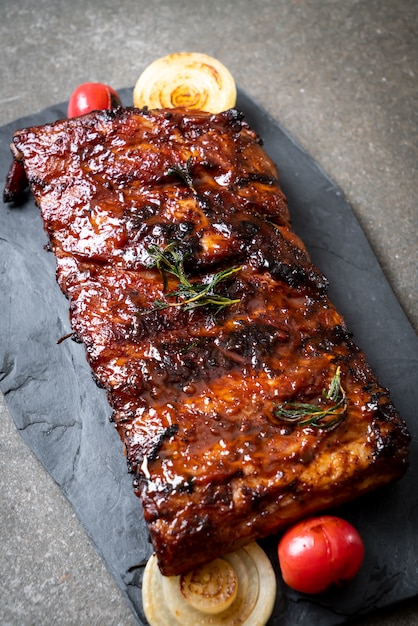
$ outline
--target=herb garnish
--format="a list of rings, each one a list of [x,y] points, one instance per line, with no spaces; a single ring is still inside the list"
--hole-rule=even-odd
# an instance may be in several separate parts
[[[331,430],[340,424],[346,415],[347,403],[346,395],[340,381],[341,370],[339,365],[327,391],[325,388],[322,393],[322,398],[325,403],[319,404],[314,404],[294,402],[289,402],[275,406],[274,415],[283,421],[288,422],[295,423],[300,426],[311,426],[322,429]]]
[[[186,163],[182,164],[180,163],[172,166],[166,171],[167,175],[177,175],[192,191],[196,193],[196,191],[194,187],[193,180],[191,173],[191,165],[192,157],[189,157]]]
[[[215,307],[215,314],[219,313],[223,308],[239,303],[240,299],[232,299],[215,292],[218,285],[242,269],[236,266],[217,272],[206,282],[191,282],[185,272],[184,263],[185,255],[178,248],[175,242],[171,242],[164,249],[157,245],[151,245],[147,251],[151,259],[150,268],[156,267],[160,271],[165,291],[167,287],[167,274],[173,275],[179,282],[177,289],[167,294],[167,297],[174,297],[178,299],[174,302],[170,302],[159,300],[154,301],[154,308],[163,309],[170,307],[181,307],[185,310],[190,310],[204,306],[210,306]]]

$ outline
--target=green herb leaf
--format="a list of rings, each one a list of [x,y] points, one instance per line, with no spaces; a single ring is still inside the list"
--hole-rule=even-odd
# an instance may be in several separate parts
[[[341,385],[341,370],[339,365],[327,391],[325,388],[322,394],[323,401],[318,404],[303,403],[297,402],[289,402],[274,406],[274,415],[284,422],[295,423],[300,426],[311,426],[322,429],[331,430],[338,426],[345,418],[347,407],[347,401],[345,392]]]
[[[192,191],[196,193],[194,186],[193,179],[191,173],[191,165],[192,157],[189,157],[186,163],[182,164],[176,164],[168,168],[167,175],[171,175],[173,174],[178,176]]]
[[[154,308],[161,309],[172,307],[180,307],[187,311],[204,306],[210,306],[215,308],[215,315],[223,309],[239,302],[239,299],[232,299],[215,292],[219,284],[234,276],[242,268],[236,266],[226,269],[214,274],[207,282],[191,282],[186,273],[184,267],[185,256],[177,247],[175,242],[171,242],[165,248],[155,245],[150,246],[147,251],[151,259],[148,268],[156,267],[160,271],[163,281],[164,291],[168,285],[167,274],[173,275],[178,281],[177,289],[165,295],[176,298],[176,302],[166,302],[159,300],[154,302]]]

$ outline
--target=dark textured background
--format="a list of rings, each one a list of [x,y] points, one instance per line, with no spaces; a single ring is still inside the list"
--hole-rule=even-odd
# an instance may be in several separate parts
[[[75,85],[86,80],[106,81],[116,88],[132,85],[145,66],[159,56],[178,50],[200,50],[216,56],[228,66],[239,84],[278,120],[317,161],[344,192],[372,246],[391,285],[416,330],[418,326],[417,290],[417,221],[418,42],[418,7],[416,1],[304,1],[158,2],[94,0],[90,2],[17,1],[3,0],[0,4],[1,87],[0,98],[0,125],[67,99]],[[0,541],[0,622],[6,625],[135,624],[129,608],[56,485],[39,465],[17,433],[5,408],[0,404],[0,474],[1,478]],[[415,600],[360,624],[418,625],[418,604]],[[14,295],[2,293],[0,300]]]

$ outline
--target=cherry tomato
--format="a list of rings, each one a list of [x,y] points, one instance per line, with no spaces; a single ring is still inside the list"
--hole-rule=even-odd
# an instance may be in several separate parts
[[[303,593],[314,594],[323,592],[333,585],[340,585],[353,579],[359,570],[364,556],[364,544],[357,530],[348,522],[338,517],[325,515],[317,517],[306,519],[292,527],[282,536],[278,546],[279,561],[284,581],[292,588]]]
[[[75,89],[70,98],[68,106],[68,117],[75,117],[89,112],[95,110],[110,109],[121,105],[121,100],[117,92],[111,87],[105,84],[89,82],[80,85]]]

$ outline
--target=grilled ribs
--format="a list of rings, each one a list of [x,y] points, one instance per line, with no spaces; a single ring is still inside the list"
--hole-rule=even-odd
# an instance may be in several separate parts
[[[235,109],[217,115],[175,109],[153,111],[122,108],[16,131],[13,141],[13,156],[22,163],[57,261],[57,281],[69,301],[71,322],[76,338],[84,343],[88,360],[98,383],[106,389],[115,425],[126,448],[128,462],[163,575],[178,574],[251,541],[279,531],[302,516],[344,503],[402,476],[407,466],[409,432],[390,400],[388,391],[380,385],[327,294],[327,280],[313,264],[303,244],[292,230],[286,198],[280,189],[276,167],[264,151],[258,138]],[[166,260],[176,264],[180,274],[171,273]],[[214,278],[222,274],[226,278],[213,287]],[[200,294],[194,301],[189,292]]]

